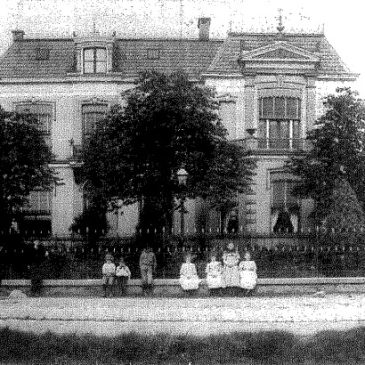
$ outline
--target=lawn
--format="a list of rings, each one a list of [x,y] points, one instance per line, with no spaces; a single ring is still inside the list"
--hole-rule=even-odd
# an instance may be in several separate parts
[[[154,364],[169,365],[174,364],[209,365],[224,364],[228,365],[241,364],[257,365],[262,364],[301,364],[305,365],[320,364],[363,364],[365,360],[365,326],[348,331],[341,332],[331,331],[321,332],[311,337],[305,338],[296,336],[290,333],[277,331],[253,333],[236,333],[203,337],[186,336],[154,335],[150,336],[131,333],[109,338],[90,335],[80,336],[73,335],[39,334],[24,333],[7,329],[0,329],[0,363],[5,364],[68,364],[72,365],[101,364],[128,364],[141,365]]]

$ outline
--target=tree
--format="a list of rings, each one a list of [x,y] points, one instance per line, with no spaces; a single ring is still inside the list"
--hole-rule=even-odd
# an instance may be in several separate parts
[[[189,81],[186,73],[178,72],[168,75],[155,72],[144,72],[138,78],[135,89],[128,94],[126,107],[114,106],[103,121],[99,122],[84,152],[83,173],[86,193],[104,197],[104,202],[115,208],[121,201],[127,205],[142,201],[143,207],[140,218],[141,229],[158,229],[171,226],[172,211],[177,208],[176,201],[180,199],[201,197],[207,200],[214,206],[236,198],[237,193],[244,191],[250,182],[255,164],[246,151],[238,145],[226,141],[227,133],[220,121],[217,111],[218,107],[214,92],[210,89]],[[178,186],[177,172],[183,166],[188,172],[187,187]]]
[[[326,217],[325,216],[324,224],[325,228],[336,233],[338,243],[339,233],[345,233],[346,235],[345,243],[349,245],[353,244],[355,239],[359,237],[365,227],[365,214],[358,200],[354,191],[346,179],[340,178],[336,180],[332,194],[329,200],[329,204]]]
[[[335,184],[339,178],[347,180],[363,207],[365,202],[365,161],[364,157],[365,109],[364,101],[356,97],[357,93],[348,88],[338,88],[335,95],[327,96],[324,103],[326,110],[323,116],[318,119],[313,130],[309,131],[307,139],[311,142],[311,148],[305,157],[293,157],[288,166],[291,171],[301,177],[301,182],[294,191],[299,196],[313,199],[316,204],[314,215],[319,225],[326,216]]]
[[[21,212],[22,207],[27,203],[30,192],[37,188],[47,189],[55,179],[53,171],[48,165],[52,158],[52,154],[41,133],[37,126],[37,121],[32,114],[20,114],[13,112],[7,112],[0,107],[0,218],[0,230],[8,233],[12,219],[18,217]]]

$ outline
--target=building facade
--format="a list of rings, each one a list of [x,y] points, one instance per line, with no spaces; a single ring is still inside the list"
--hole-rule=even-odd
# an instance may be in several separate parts
[[[296,199],[290,192],[297,179],[284,171],[284,163],[291,155],[303,153],[307,148],[305,138],[317,118],[323,111],[322,98],[339,86],[351,84],[357,76],[349,71],[323,34],[300,34],[284,33],[281,27],[277,33],[230,33],[224,40],[210,40],[209,35],[210,18],[199,18],[199,39],[120,39],[114,34],[106,36],[95,33],[85,36],[76,35],[68,39],[41,39],[27,38],[22,30],[13,31],[13,43],[0,60],[0,104],[5,110],[28,111],[37,115],[43,133],[55,156],[52,164],[60,179],[51,192],[35,191],[31,193],[29,205],[24,209],[25,219],[20,229],[61,236],[68,235],[74,218],[81,213],[85,205],[82,188],[77,182],[76,169],[80,162],[79,153],[97,121],[103,117],[111,105],[124,102],[126,93],[134,87],[134,80],[139,72],[150,69],[168,73],[181,69],[187,72],[192,82],[199,82],[215,88],[220,106],[220,115],[232,141],[251,149],[257,160],[257,169],[250,194],[238,196],[237,205],[222,224],[229,231],[255,232],[263,234],[296,233],[310,228],[311,202]],[[187,233],[199,229],[203,219],[205,229],[216,232],[222,225],[220,214],[196,200],[186,203],[185,225]],[[111,226],[110,235],[129,236],[135,233],[139,214],[137,205],[121,207],[120,214],[110,214],[108,218]],[[174,220],[177,233],[180,217],[178,212]]]

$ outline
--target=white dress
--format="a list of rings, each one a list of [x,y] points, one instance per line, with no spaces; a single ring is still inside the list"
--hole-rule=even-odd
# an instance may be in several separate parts
[[[223,257],[223,276],[224,282],[226,287],[239,287],[240,285],[240,278],[238,266],[239,261],[240,257],[239,253],[235,251],[227,251],[229,252],[224,252]]]
[[[194,290],[198,289],[200,282],[200,280],[197,274],[196,268],[195,264],[191,263],[183,263],[180,270],[180,277],[179,281],[181,286],[183,290]]]
[[[212,261],[207,264],[206,271],[207,276],[206,279],[207,285],[209,289],[215,289],[224,287],[224,283],[222,275],[223,269],[222,264],[218,261]]]
[[[255,262],[251,260],[252,261],[243,261],[239,264],[240,280],[240,284],[241,288],[245,289],[252,290],[256,287],[257,281],[257,267]]]

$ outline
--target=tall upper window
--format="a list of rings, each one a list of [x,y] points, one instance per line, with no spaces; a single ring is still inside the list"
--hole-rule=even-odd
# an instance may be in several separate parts
[[[29,113],[33,115],[37,119],[38,123],[38,128],[42,133],[45,140],[48,145],[51,146],[51,135],[52,121],[53,109],[52,105],[44,104],[22,104],[16,106],[16,112],[21,113]]]
[[[107,53],[106,48],[85,48],[83,51],[83,67],[84,73],[106,73],[107,69]]]
[[[259,148],[268,149],[301,149],[300,128],[301,104],[300,98],[288,97],[264,97],[259,99]]]
[[[104,118],[107,110],[107,104],[87,104],[82,106],[82,117],[83,139],[84,144],[90,136],[95,128],[98,121]]]

